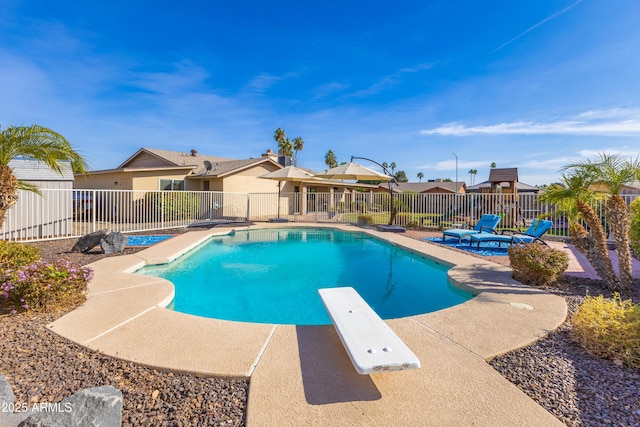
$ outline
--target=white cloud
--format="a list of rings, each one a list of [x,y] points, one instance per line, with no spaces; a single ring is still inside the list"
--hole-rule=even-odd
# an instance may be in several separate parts
[[[615,108],[615,109],[588,111],[563,120],[545,123],[540,123],[529,121],[525,121],[478,126],[468,126],[455,122],[449,123],[439,127],[419,131],[424,135],[432,135],[437,134],[451,136],[486,135],[542,135],[546,134],[565,135],[640,135],[640,110]]]

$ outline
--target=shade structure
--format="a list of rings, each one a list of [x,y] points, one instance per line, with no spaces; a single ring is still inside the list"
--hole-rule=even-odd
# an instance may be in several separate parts
[[[312,174],[294,166],[287,166],[277,170],[261,176],[258,178],[270,179],[279,181],[278,184],[278,202],[277,213],[279,219],[280,217],[280,205],[281,183],[283,181],[298,181],[312,179],[315,177]]]
[[[394,178],[353,162],[350,163],[344,164],[315,175],[316,178],[338,179],[343,180],[388,181]]]
[[[271,179],[281,181],[296,181],[313,178],[312,174],[294,166],[287,166],[280,169],[269,173],[265,175],[260,176],[260,178]]]

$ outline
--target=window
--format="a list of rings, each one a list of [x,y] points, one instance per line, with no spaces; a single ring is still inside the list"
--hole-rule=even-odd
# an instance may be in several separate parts
[[[185,186],[184,180],[164,179],[160,179],[160,190],[171,191],[180,191],[184,190]]]

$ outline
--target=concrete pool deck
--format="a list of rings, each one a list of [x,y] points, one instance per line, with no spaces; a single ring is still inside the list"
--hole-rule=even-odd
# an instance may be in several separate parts
[[[496,356],[531,343],[555,329],[565,320],[567,309],[564,299],[521,284],[513,280],[507,267],[394,233],[385,233],[346,225],[345,224],[258,224],[237,229],[296,227],[327,227],[370,234],[452,267],[448,273],[451,282],[478,295],[468,302],[437,312],[388,321],[389,325],[423,362],[420,369],[363,376],[357,374],[332,326],[304,326],[257,324],[208,319],[176,312],[164,308],[173,298],[173,285],[166,280],[131,273],[145,265],[170,262],[213,236],[229,233],[213,229],[184,233],[134,254],[106,258],[90,265],[95,271],[85,304],[49,325],[50,329],[72,341],[111,356],[136,362],[160,369],[208,376],[250,378],[247,425],[500,425],[547,426],[563,424],[495,371],[486,361]],[[353,260],[353,268],[366,268]]]

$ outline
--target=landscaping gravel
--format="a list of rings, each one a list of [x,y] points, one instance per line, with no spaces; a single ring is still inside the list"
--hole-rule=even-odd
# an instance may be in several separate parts
[[[108,357],[69,342],[46,329],[45,325],[61,314],[0,316],[0,373],[5,374],[12,387],[18,403],[57,402],[83,388],[112,385],[123,392],[123,426],[140,426],[245,425],[248,381],[201,377],[161,372],[132,363]],[[493,359],[490,363],[495,369],[566,424],[570,426],[640,426],[640,370],[628,368],[594,358],[573,342],[569,335],[572,314],[588,292],[592,295],[608,294],[600,288],[599,282],[583,279],[569,279],[565,288],[548,290],[564,296],[569,305],[570,317],[557,331],[529,346]],[[38,242],[44,260],[64,259],[84,265],[106,256],[98,253],[82,254],[68,252],[74,240]],[[640,283],[636,283],[633,300],[640,303]],[[129,248],[124,253],[134,253],[138,248]],[[153,234],[173,233],[171,231],[153,232]]]

